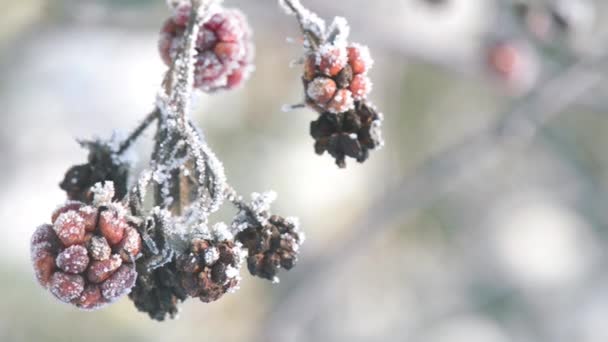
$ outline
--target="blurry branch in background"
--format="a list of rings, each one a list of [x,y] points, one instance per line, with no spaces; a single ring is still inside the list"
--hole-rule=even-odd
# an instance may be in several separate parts
[[[592,58],[583,59],[564,67],[553,76],[540,84],[526,96],[519,100],[496,122],[488,128],[439,153],[424,163],[415,171],[396,184],[386,188],[391,189],[374,201],[367,212],[355,221],[349,230],[350,236],[342,238],[339,244],[307,265],[302,265],[303,269],[295,281],[296,287],[276,303],[262,332],[269,334],[260,337],[258,341],[279,341],[298,332],[313,318],[319,307],[319,303],[328,303],[323,299],[329,289],[339,288],[336,284],[342,277],[336,276],[347,262],[361,253],[370,242],[395,228],[403,227],[392,223],[409,219],[418,211],[428,206],[448,193],[458,190],[487,171],[498,166],[508,158],[530,144],[542,127],[583,96],[602,83],[603,77],[599,71],[608,64],[607,58],[605,54]],[[288,322],[285,317],[291,318]]]

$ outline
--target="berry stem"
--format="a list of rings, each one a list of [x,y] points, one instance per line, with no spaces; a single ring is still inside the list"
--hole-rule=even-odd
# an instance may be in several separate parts
[[[126,140],[121,143],[118,151],[116,153],[120,155],[130,148],[130,147],[141,135],[159,116],[160,112],[157,107],[153,112],[149,113],[144,119],[129,136]]]
[[[310,16],[312,12],[303,6],[299,0],[282,0],[285,5],[294,13],[300,25],[301,30],[305,38],[308,42],[312,50],[314,51],[318,50],[318,48],[323,42],[323,37],[320,37],[308,28],[306,24],[306,17]]]

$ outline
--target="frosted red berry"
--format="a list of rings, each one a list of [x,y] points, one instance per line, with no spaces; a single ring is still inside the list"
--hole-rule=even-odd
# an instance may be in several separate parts
[[[101,291],[97,285],[91,285],[87,285],[75,303],[80,308],[89,310],[98,308],[104,305],[104,299],[102,296]]]
[[[97,261],[93,261],[90,265],[87,272],[87,278],[90,282],[98,284],[103,282],[109,278],[122,264],[122,260],[119,255],[114,255],[110,258],[105,260]]]
[[[323,106],[333,99],[335,94],[336,94],[337,88],[336,82],[330,78],[322,77],[317,77],[307,85],[307,96],[315,103],[319,105]]]
[[[341,113],[350,110],[354,105],[354,100],[350,91],[346,89],[339,89],[336,93],[332,100],[328,103],[326,107],[329,112],[336,113]]]
[[[218,12],[212,15],[206,22],[201,25],[197,39],[197,52],[194,77],[194,87],[207,92],[211,92],[236,88],[246,80],[253,69],[252,63],[253,57],[253,52],[251,40],[251,31],[244,15],[238,10],[221,8]],[[171,65],[180,48],[186,25],[182,20],[176,20],[174,16],[166,22],[161,31],[159,46],[161,57],[167,65]]]
[[[119,216],[117,212],[112,210],[107,210],[102,212],[99,218],[99,229],[101,234],[105,237],[109,244],[114,245],[119,243],[123,239],[125,230],[127,224],[124,218]]]
[[[347,48],[348,58],[348,62],[351,67],[354,74],[361,74],[365,73],[372,67],[373,63],[368,47],[358,44],[352,44]]]
[[[124,295],[128,294],[131,288],[135,285],[137,274],[134,268],[130,266],[123,265],[110,276],[107,280],[102,283],[100,287],[102,295],[106,300],[112,301]]]
[[[77,212],[72,210],[73,211],[68,211],[60,215],[55,222],[53,227],[58,237],[65,246],[69,246],[77,244],[81,244],[85,242],[85,221]]]
[[[372,87],[371,80],[367,76],[360,74],[353,76],[349,89],[351,92],[352,96],[355,101],[359,101],[365,99],[370,92]]]
[[[81,273],[85,271],[89,263],[88,250],[84,247],[79,245],[75,245],[67,248],[62,251],[57,257],[56,261],[59,268],[65,272],[72,274],[77,274]]]
[[[317,57],[316,64],[321,73],[331,77],[336,76],[346,65],[348,61],[347,53],[344,47],[327,44],[320,47]]]
[[[82,276],[79,275],[69,274],[62,272],[55,272],[51,278],[50,289],[51,293],[58,299],[63,302],[69,303],[73,300],[78,298],[84,290],[85,282]]]
[[[368,48],[359,44],[352,44],[348,46],[342,44],[324,43],[316,50],[307,52],[302,63],[304,68],[302,79],[305,85],[306,103],[312,108],[320,113],[342,113],[354,109],[356,104],[366,100],[372,88],[371,81],[366,75],[373,64]]]

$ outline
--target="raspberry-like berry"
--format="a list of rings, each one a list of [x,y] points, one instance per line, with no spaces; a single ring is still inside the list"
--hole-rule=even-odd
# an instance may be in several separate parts
[[[197,60],[195,64],[194,87],[209,92],[231,89],[238,87],[246,80],[253,69],[252,62],[253,58],[252,33],[245,16],[239,11],[235,9],[222,9],[207,21],[201,25],[197,39]],[[170,66],[175,58],[180,48],[187,22],[174,16],[166,22],[161,30],[159,49],[161,57],[166,64]]]
[[[304,237],[299,231],[297,219],[287,219],[279,216],[273,215],[267,221],[265,225],[257,224],[251,225],[237,234],[237,240],[241,242],[248,250],[248,257],[247,262],[249,271],[252,275],[267,279],[272,281],[276,281],[278,272],[281,268],[289,270],[295,266],[298,257],[299,247],[303,243]]]
[[[332,99],[326,106],[327,110],[332,113],[342,113],[349,110],[354,107],[354,100],[352,95],[350,91],[346,89],[339,89],[336,93]]]
[[[53,295],[61,301],[72,304],[83,309],[95,309],[113,301],[128,292],[135,283],[136,274],[133,262],[140,255],[141,239],[137,230],[128,224],[123,213],[127,210],[115,202],[98,208],[79,202],[71,201],[53,213],[52,218],[53,224],[40,226],[34,233],[31,240],[32,258],[37,279],[41,285],[49,289]]]
[[[358,74],[353,77],[349,88],[352,94],[352,96],[355,101],[359,101],[364,100],[371,91],[372,87],[371,80],[366,75]]]
[[[315,103],[320,105],[324,105],[333,99],[335,94],[336,94],[337,88],[336,82],[330,78],[322,77],[316,77],[312,82],[308,83],[307,88],[307,96]]]
[[[366,75],[373,63],[367,47],[357,44],[351,44],[349,47],[325,43],[316,51],[307,53],[304,58],[304,72],[302,79],[305,87],[306,103],[313,109],[321,113],[329,112],[337,114],[346,112],[354,109],[358,102],[365,101],[372,88],[371,81]]]
[[[381,134],[379,130],[382,120],[382,116],[371,106],[363,102],[359,102],[354,110],[336,114],[332,113],[324,113],[315,121],[311,123],[310,131],[311,135],[315,140],[315,149],[316,153],[322,155],[326,150],[335,159],[338,166],[342,168],[346,166],[345,159],[347,156],[355,159],[359,162],[364,162],[369,156],[369,151],[377,148],[383,145]]]
[[[347,50],[343,47],[339,46],[335,46],[331,44],[325,44],[318,48],[316,63],[321,73],[331,77],[335,76],[344,68],[348,61]]]
[[[363,74],[370,70],[373,65],[373,61],[368,47],[356,43],[351,45],[347,48],[348,58],[348,62],[351,67],[354,74]]]
[[[193,240],[189,252],[178,258],[177,263],[178,275],[183,288],[189,296],[197,297],[202,301],[207,303],[215,301],[228,292],[233,292],[238,289],[240,278],[240,269],[242,249],[240,245],[231,240],[225,240],[205,238],[206,239],[198,238]]]

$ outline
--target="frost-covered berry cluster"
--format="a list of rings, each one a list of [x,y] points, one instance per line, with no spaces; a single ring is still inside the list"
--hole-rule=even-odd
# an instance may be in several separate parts
[[[51,224],[44,224],[34,232],[31,243],[32,257],[36,276],[40,284],[48,289],[60,301],[85,309],[96,309],[114,301],[128,293],[134,285],[137,275],[134,263],[140,255],[142,241],[138,232],[125,217],[126,209],[119,203],[107,202],[96,206],[74,201],[70,201],[53,212]]]
[[[160,321],[178,315],[180,303],[191,297],[209,304],[239,289],[243,264],[252,275],[277,283],[279,271],[295,268],[304,239],[297,218],[272,214],[271,205],[277,196],[275,192],[253,193],[250,201],[245,201],[228,182],[223,165],[205,140],[202,132],[190,118],[192,96],[196,88],[208,92],[233,89],[244,82],[252,69],[253,47],[251,41],[252,33],[241,11],[220,7],[220,0],[167,0],[172,17],[163,25],[159,46],[161,57],[169,67],[158,93],[155,108],[132,133],[124,139],[81,141],[81,145],[88,150],[88,162],[69,168],[61,185],[69,200],[52,214],[51,223],[40,226],[34,233],[31,242],[32,261],[37,281],[59,300],[83,309],[98,309],[128,294],[137,309]],[[379,130],[382,117],[366,99],[372,86],[367,74],[373,64],[368,49],[362,45],[347,43],[348,27],[344,19],[338,18],[327,28],[322,20],[295,1],[284,0],[281,4],[298,17],[305,36],[304,81],[307,103],[321,114],[310,126],[317,153],[329,152],[343,168],[347,156],[362,162],[368,158],[369,151],[382,145]],[[130,148],[153,123],[157,123],[154,146],[148,165],[136,178],[127,154]],[[230,224],[210,221],[211,214],[218,211],[224,203],[231,203],[237,210]]]
[[[207,304],[239,289],[241,269],[247,259],[250,273],[277,282],[279,269],[292,269],[297,261],[303,238],[294,219],[283,219],[270,213],[270,204],[276,197],[275,193],[254,194],[251,202],[245,202],[229,184],[222,164],[206,142],[202,133],[189,118],[191,95],[196,88],[211,92],[221,89],[229,90],[243,83],[252,69],[251,31],[243,14],[237,10],[221,8],[218,0],[168,0],[173,15],[163,26],[160,45],[161,56],[169,67],[157,97],[156,107],[126,139],[84,141],[80,144],[88,150],[88,162],[69,168],[60,186],[67,194],[68,202],[52,213],[51,223],[40,226],[33,234],[31,245],[32,261],[37,281],[59,300],[82,309],[98,309],[127,295],[137,309],[157,320],[176,317],[181,302],[194,297]],[[148,167],[135,179],[132,164],[126,155],[132,145],[152,123],[158,123]],[[238,209],[231,225],[210,222],[210,215],[228,201]]]
[[[346,20],[340,17],[335,18],[329,27],[315,14],[304,8],[298,0],[280,0],[287,13],[295,15],[299,21],[305,38],[305,54],[303,58],[304,71],[302,76],[306,104],[322,116],[311,124],[311,134],[315,141],[315,151],[320,155],[326,151],[335,159],[338,167],[346,167],[345,157],[351,157],[362,163],[369,157],[369,151],[383,146],[380,130],[382,116],[368,100],[368,96],[372,89],[372,82],[367,74],[374,64],[368,47],[348,41],[350,29]]]
[[[196,57],[194,79],[194,86],[206,92],[212,92],[224,89],[233,89],[243,84],[253,70],[252,64],[254,52],[252,41],[252,31],[243,13],[237,9],[229,9],[219,6],[214,6],[209,10],[214,12],[206,21],[201,23],[196,41]],[[184,37],[191,9],[190,1],[182,1],[169,2],[173,10],[173,15],[165,23],[161,31],[159,43],[159,52],[164,62],[169,66],[173,64],[177,54],[184,42]]]

